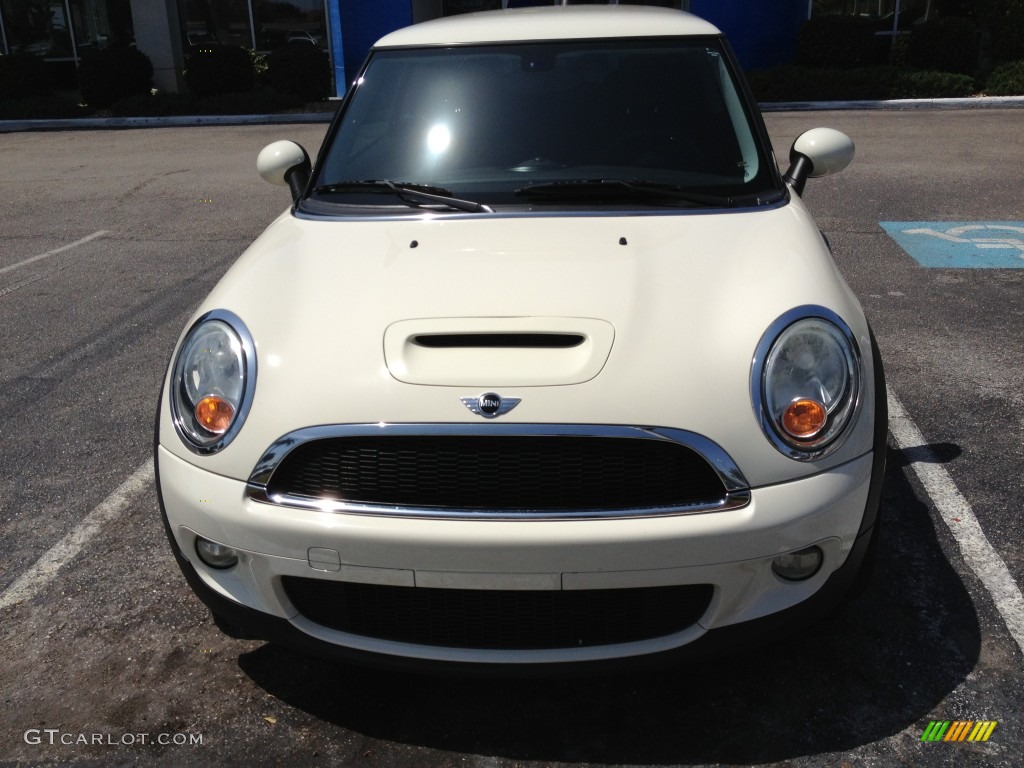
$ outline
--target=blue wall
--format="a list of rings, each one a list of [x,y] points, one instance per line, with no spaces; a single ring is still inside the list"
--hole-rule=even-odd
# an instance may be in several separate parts
[[[358,72],[369,49],[379,38],[390,32],[412,23],[412,0],[375,0],[368,2],[345,0],[328,0],[328,11],[332,29],[333,53],[337,94],[342,95]],[[341,72],[340,62],[344,68]]]
[[[744,69],[762,69],[792,61],[795,56],[797,31],[807,19],[808,0],[763,0],[759,3],[746,0],[690,0],[690,11],[718,26],[728,37]]]

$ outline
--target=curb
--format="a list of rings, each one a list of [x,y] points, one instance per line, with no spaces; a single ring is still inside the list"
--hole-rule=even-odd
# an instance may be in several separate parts
[[[51,131],[174,127],[223,126],[328,123],[333,119],[335,112],[292,113],[257,115],[206,115],[163,117],[139,117],[17,120],[0,121],[0,132]]]
[[[0,121],[0,133],[35,131],[50,131],[211,126],[230,126],[329,123],[334,117],[334,112],[252,115],[207,115],[185,116],[14,120]],[[1024,108],[1024,96],[997,96],[944,99],[905,99],[862,101],[824,101],[759,103],[762,112],[839,111],[865,110],[886,111],[930,110],[966,110]]]
[[[962,98],[906,99],[850,101],[813,102],[779,102],[758,104],[762,112],[870,110],[891,111],[922,110],[966,110],[989,109],[1024,108],[1024,96],[981,96]]]

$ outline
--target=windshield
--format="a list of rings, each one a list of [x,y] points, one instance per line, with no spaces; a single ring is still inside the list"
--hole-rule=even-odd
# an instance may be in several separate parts
[[[432,207],[427,195],[398,194],[403,189],[424,189],[490,209],[609,205],[642,207],[736,205],[778,200],[781,193],[716,38],[573,41],[408,49],[375,50],[323,153],[310,200],[331,205]]]

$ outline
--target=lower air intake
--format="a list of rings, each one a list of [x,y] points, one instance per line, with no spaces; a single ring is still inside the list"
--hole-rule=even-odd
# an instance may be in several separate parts
[[[709,584],[627,589],[540,591],[443,589],[375,585],[295,577],[283,577],[284,592],[303,616],[324,627],[370,638],[415,644],[458,648],[519,650],[570,648],[607,645],[640,641],[676,633],[693,625],[706,610],[714,590]]]

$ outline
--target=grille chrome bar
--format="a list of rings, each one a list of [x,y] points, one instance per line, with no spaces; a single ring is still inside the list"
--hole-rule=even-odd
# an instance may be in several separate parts
[[[383,424],[368,424],[319,426],[294,431],[274,442],[260,459],[247,482],[246,496],[256,502],[325,512],[415,518],[534,520],[551,519],[593,519],[664,516],[716,512],[745,507],[750,501],[749,486],[731,458],[714,442],[698,434],[677,429],[612,425],[509,424]],[[332,498],[274,491],[273,475],[294,451],[317,441],[351,438],[417,437],[422,438],[474,438],[486,437],[548,437],[588,439],[593,438],[652,441],[663,447],[673,446],[688,449],[703,460],[721,483],[721,493],[714,498],[659,504],[624,504],[613,507],[590,505],[568,507],[510,508],[419,503],[415,500],[397,503]]]

